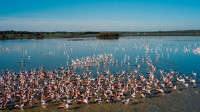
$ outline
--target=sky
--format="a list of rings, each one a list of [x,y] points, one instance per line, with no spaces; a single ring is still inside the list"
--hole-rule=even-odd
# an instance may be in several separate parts
[[[200,0],[0,0],[0,30],[3,31],[7,30],[28,31],[72,31],[76,32],[81,31],[155,31],[178,30],[200,30]]]

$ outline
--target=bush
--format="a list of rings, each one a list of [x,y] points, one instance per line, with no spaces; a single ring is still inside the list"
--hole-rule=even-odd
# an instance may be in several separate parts
[[[101,33],[97,34],[97,38],[104,39],[118,39],[119,38],[119,34],[117,33],[113,33],[107,32],[109,33]]]
[[[44,35],[40,34],[35,37],[38,39],[43,39],[44,37]]]

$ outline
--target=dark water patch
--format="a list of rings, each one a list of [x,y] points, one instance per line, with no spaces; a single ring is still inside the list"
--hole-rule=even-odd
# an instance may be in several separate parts
[[[142,101],[138,101],[140,102],[134,102],[129,105],[137,105],[142,103]]]
[[[39,106],[34,105],[32,106],[26,107],[23,109],[33,109]]]
[[[172,90],[166,90],[168,91],[164,91],[164,93],[168,94],[172,92]]]

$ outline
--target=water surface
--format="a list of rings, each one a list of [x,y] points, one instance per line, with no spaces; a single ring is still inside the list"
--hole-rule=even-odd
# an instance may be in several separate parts
[[[168,69],[172,69],[183,73],[190,74],[194,72],[200,73],[200,55],[193,52],[196,48],[200,47],[200,36],[167,36],[155,37],[147,36],[145,37],[122,37],[117,40],[99,40],[95,38],[84,38],[62,39],[54,39],[32,40],[10,40],[0,41],[0,70],[12,70],[17,71],[24,70],[36,69],[42,66],[44,66],[46,70],[53,70],[57,69],[62,66],[66,67],[70,65],[72,60],[80,59],[85,58],[89,56],[91,57],[96,56],[103,54],[112,54],[115,60],[118,60],[118,66],[116,66],[116,62],[108,67],[112,72],[116,72],[121,70],[125,70],[129,67],[130,69],[134,69],[141,59],[142,57],[144,58],[148,56],[153,60],[154,64],[160,68]],[[22,60],[26,62],[22,64],[18,62]],[[159,57],[158,62],[155,57]],[[136,58],[138,59],[138,63],[136,63]],[[129,65],[125,63],[131,63]],[[123,63],[123,66],[120,65]]]

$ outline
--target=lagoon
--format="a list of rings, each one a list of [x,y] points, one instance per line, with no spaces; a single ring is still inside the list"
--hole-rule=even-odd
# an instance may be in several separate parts
[[[110,71],[115,72],[129,69],[133,70],[137,68],[136,65],[142,63],[139,61],[146,57],[150,56],[154,64],[160,69],[171,69],[182,73],[189,74],[193,72],[200,73],[200,54],[195,53],[194,50],[200,47],[200,36],[153,36],[135,37],[129,36],[131,37],[122,37],[116,40],[99,40],[95,38],[77,38],[53,39],[31,40],[8,40],[0,41],[0,69],[5,71],[6,70],[13,70],[15,71],[36,69],[42,66],[47,70],[54,70],[60,67],[65,67],[70,66],[72,60],[80,59],[90,57],[107,54],[112,54],[114,58],[115,62],[109,64]],[[23,64],[18,62],[22,60],[25,61]],[[103,70],[108,69],[102,67],[99,69]],[[158,61],[155,57],[159,57]],[[135,62],[137,58],[138,62]],[[117,59],[118,63],[115,63]],[[90,69],[95,69],[94,67]]]

